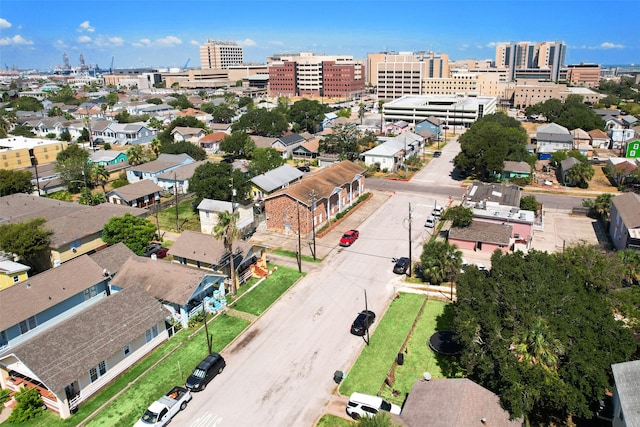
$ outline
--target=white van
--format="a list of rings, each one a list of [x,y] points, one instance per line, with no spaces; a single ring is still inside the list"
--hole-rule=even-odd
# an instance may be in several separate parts
[[[384,411],[399,415],[401,411],[400,407],[387,401],[382,398],[377,396],[373,396],[355,392],[350,397],[346,409],[347,414],[355,420],[357,420],[362,417],[372,417],[380,411]]]

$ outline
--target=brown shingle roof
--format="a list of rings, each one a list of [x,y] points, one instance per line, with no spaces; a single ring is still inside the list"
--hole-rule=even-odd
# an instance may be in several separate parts
[[[526,162],[522,161],[518,162],[512,161],[504,161],[504,165],[503,170],[506,171],[521,173],[531,173],[531,166]]]
[[[456,227],[452,227],[449,232],[449,238],[453,239],[476,242],[492,243],[505,246],[509,245],[512,232],[512,226],[508,224],[500,224],[481,221],[474,221],[467,227],[458,228]]]
[[[66,300],[92,286],[104,281],[103,268],[87,255],[83,255],[59,266],[29,278],[25,281],[0,291],[0,331],[4,330],[61,302]]]
[[[88,372],[92,368],[144,334],[146,330],[164,319],[168,314],[159,302],[145,292],[139,286],[113,294],[67,320],[15,347],[11,352],[43,382],[50,390],[59,395],[64,394],[64,387]]]
[[[400,417],[406,427],[450,427],[454,426],[475,427],[517,427],[522,426],[523,420],[519,419],[510,420],[510,414],[500,406],[499,397],[487,389],[465,378],[457,379],[433,379],[429,381],[417,380],[414,384],[403,407]]]
[[[164,189],[153,182],[153,181],[145,179],[113,190],[108,193],[107,198],[114,194],[118,195],[122,199],[127,202],[130,202],[140,198],[154,194],[163,190]]]
[[[213,236],[193,231],[185,230],[176,241],[168,252],[175,257],[181,257],[214,265],[217,265],[221,259],[227,252],[222,241],[214,238]],[[250,246],[247,242],[234,242],[234,253],[239,249],[244,251]]]
[[[308,175],[304,177],[299,181],[290,185],[289,187],[279,191],[267,197],[269,199],[284,195],[288,195],[306,205],[310,205],[309,196],[313,191],[319,199],[330,197],[332,193],[335,189],[353,181],[355,176],[363,173],[365,169],[350,161],[346,160],[321,169],[312,175]]]
[[[631,229],[640,227],[640,195],[629,192],[615,197],[611,200],[627,229]]]
[[[110,274],[114,274],[118,272],[121,267],[130,257],[136,255],[123,243],[121,242],[89,255],[98,265]]]
[[[171,302],[182,306],[187,304],[194,291],[206,273],[201,270],[191,267],[138,256],[134,256],[127,260],[118,273],[111,281],[112,285],[124,289],[139,285],[147,292],[158,300]]]

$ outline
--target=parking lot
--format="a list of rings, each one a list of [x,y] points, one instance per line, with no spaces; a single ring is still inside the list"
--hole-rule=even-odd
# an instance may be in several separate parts
[[[550,252],[557,252],[562,251],[563,247],[574,246],[581,242],[592,244],[607,243],[605,231],[599,222],[594,219],[583,215],[574,215],[566,211],[558,211],[544,210],[544,231],[535,231],[532,246],[535,249]]]

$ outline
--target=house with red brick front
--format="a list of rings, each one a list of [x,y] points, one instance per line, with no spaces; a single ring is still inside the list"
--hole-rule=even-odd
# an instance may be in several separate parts
[[[265,198],[265,210],[268,229],[288,234],[299,230],[302,234],[307,234],[323,225],[329,219],[353,205],[364,192],[365,185],[364,168],[350,161],[343,161],[323,168],[315,173],[305,176],[300,180],[270,195]]]

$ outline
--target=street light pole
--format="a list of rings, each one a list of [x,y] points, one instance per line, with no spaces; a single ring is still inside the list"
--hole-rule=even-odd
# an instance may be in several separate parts
[[[412,222],[412,218],[411,214],[412,214],[411,204],[409,201],[409,213],[408,220],[409,242],[409,263],[407,277],[411,277],[412,271],[412,241],[411,237],[412,227],[411,229]]]

